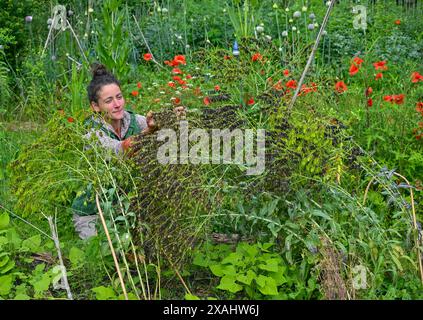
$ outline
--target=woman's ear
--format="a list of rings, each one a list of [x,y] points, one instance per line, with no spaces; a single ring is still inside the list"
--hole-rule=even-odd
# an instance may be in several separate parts
[[[90,104],[92,109],[92,110],[96,112],[100,112],[101,111],[97,103],[93,101],[92,100]]]

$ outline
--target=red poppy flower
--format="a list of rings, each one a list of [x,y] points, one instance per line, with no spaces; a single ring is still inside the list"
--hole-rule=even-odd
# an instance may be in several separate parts
[[[415,138],[418,140],[420,140],[422,138],[423,134],[419,134],[418,136],[417,134]]]
[[[185,81],[181,79],[177,81],[180,85],[185,85],[186,83],[186,81]]]
[[[416,111],[420,113],[421,113],[422,117],[423,115],[423,102],[417,102],[416,107]]]
[[[209,97],[205,97],[203,100],[203,103],[207,106],[211,103]]]
[[[419,72],[413,72],[411,76],[412,80],[410,80],[414,83],[416,83],[420,81],[423,81],[423,77],[420,73],[419,75]]]
[[[252,57],[252,61],[254,62],[258,60],[261,61],[263,58],[261,54],[259,53],[255,53]]]
[[[175,83],[171,81],[169,82],[168,83],[169,88],[170,87],[175,88]]]
[[[372,94],[373,93],[373,89],[370,87],[368,87],[365,92],[365,95],[368,96]]]
[[[403,104],[405,95],[403,94],[398,94],[400,95],[395,95],[393,96],[394,100],[394,102],[398,105]]]
[[[376,71],[377,70],[386,70],[389,68],[386,65],[387,61],[383,60],[385,61],[381,61],[373,63],[373,65]]]
[[[315,92],[317,92],[317,84],[313,82],[312,81],[311,86],[312,90]]]
[[[381,73],[377,73],[375,77],[375,81],[376,80],[383,78],[383,74]]]
[[[165,60],[164,63],[169,66],[174,67],[178,65],[178,63],[173,60],[169,61],[170,60]]]
[[[187,74],[186,77],[186,79],[192,79],[192,76],[189,74]]]
[[[182,71],[178,68],[174,68],[172,71],[172,73],[177,74],[182,74]]]
[[[133,97],[134,96],[135,97],[139,95],[139,92],[137,90],[133,90],[131,93]]]
[[[297,82],[294,80],[290,80],[284,85],[288,88],[290,88],[295,89],[297,86]]]
[[[373,99],[371,98],[370,97],[367,101],[367,105],[368,107],[372,107],[373,105]]]
[[[137,84],[138,89],[139,88],[143,87],[142,86],[142,85],[139,81]]]
[[[288,69],[285,69],[283,72],[284,76],[287,77],[291,74],[290,73]]]
[[[178,98],[173,99],[173,103],[176,105],[180,104],[181,100],[181,99],[177,97]]]
[[[250,98],[247,102],[248,105],[253,105],[255,102],[253,98]]]
[[[147,53],[143,55],[144,60],[148,61],[152,60],[152,54],[151,53]]]
[[[393,22],[397,25],[400,25],[401,23],[402,22],[398,19]]]
[[[182,80],[180,76],[173,76],[172,79],[176,81],[178,81]]]
[[[307,87],[304,83],[301,87],[301,91],[300,89],[301,94],[305,94],[304,95],[308,93],[313,91],[313,89],[309,87]]]
[[[342,81],[340,81],[335,84],[335,88],[338,93],[342,93],[346,91],[347,91],[347,87],[345,83]]]
[[[364,61],[364,60],[358,57],[354,57],[353,60],[354,63],[358,66],[360,66]]]
[[[393,102],[394,99],[393,96],[389,95],[387,95],[383,97],[383,100],[389,102]]]
[[[351,64],[349,71],[350,76],[352,76],[356,74],[357,72],[358,74],[359,69],[355,64]]]
[[[70,117],[68,117],[67,120],[69,123],[73,123],[74,122],[74,118]]]
[[[220,91],[220,86],[219,85],[215,85],[214,88],[215,91]]]
[[[177,63],[177,64],[181,64],[186,65],[186,60],[184,56],[182,55],[177,55],[175,56],[173,61]]]

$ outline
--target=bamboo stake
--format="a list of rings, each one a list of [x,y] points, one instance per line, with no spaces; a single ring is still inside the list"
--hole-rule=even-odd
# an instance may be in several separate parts
[[[405,177],[395,172],[393,174],[401,178],[406,182],[409,187],[410,185],[410,194],[412,210],[412,215],[413,225],[414,229],[418,232],[417,222],[415,210],[414,201],[413,191],[409,182]],[[421,254],[419,247],[419,242],[417,234],[414,234],[414,238],[417,250],[417,255],[419,267],[421,281],[423,285],[423,268]],[[368,192],[370,187],[372,183],[375,179],[375,177],[373,177],[368,184],[365,191],[363,202],[363,206],[364,206],[366,201]]]
[[[107,238],[108,239],[108,243],[114,260],[115,265],[119,278],[122,289],[126,300],[129,300],[128,297],[119,265],[113,245],[107,227],[102,210],[101,209],[98,196],[98,193],[96,193],[96,203],[101,221]]]
[[[289,118],[294,104],[295,104],[296,99],[299,92],[304,81],[304,79],[313,60],[316,52],[319,45],[322,34],[326,27],[329,17],[330,14],[333,8],[335,1],[336,0],[332,0],[327,10],[315,42],[313,48],[306,65],[301,76],[294,94],[289,105],[287,112],[287,118]]]

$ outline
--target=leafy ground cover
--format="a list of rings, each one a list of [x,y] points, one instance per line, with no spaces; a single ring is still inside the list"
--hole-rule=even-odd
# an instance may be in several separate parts
[[[71,1],[62,15],[50,1],[38,1],[36,6],[8,1],[1,4],[0,51],[0,145],[0,298],[6,299],[419,299],[423,298],[421,266],[422,210],[423,71],[422,4],[411,1],[401,6],[394,1],[364,1],[367,27],[355,29],[352,25],[358,14],[355,1],[341,1],[334,6],[314,58],[302,84],[300,79],[329,5],[321,1],[172,1],[146,2],[111,0],[103,1]],[[85,92],[90,78],[89,65],[97,60],[107,65],[121,80],[127,108],[141,114],[153,109],[160,128],[179,128],[181,122],[171,110],[176,106],[187,106],[190,129],[225,128],[266,132],[265,170],[259,175],[245,175],[248,166],[237,164],[164,165],[157,163],[158,136],[139,137],[130,157],[115,156],[82,139],[83,121],[90,113]],[[80,240],[73,230],[70,204],[82,187],[89,184],[98,195],[114,250],[110,248],[105,230],[98,224],[98,235],[86,241]],[[298,86],[299,94],[292,109],[288,107]],[[66,21],[68,29],[55,28]],[[114,253],[120,266],[115,266]]]

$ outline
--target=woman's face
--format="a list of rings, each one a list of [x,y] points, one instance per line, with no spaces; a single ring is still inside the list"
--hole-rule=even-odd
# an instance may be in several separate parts
[[[124,99],[119,86],[115,84],[110,84],[102,86],[98,93],[98,102],[91,102],[91,105],[94,111],[99,112],[103,112],[104,116],[111,120],[119,120],[123,119],[124,115],[124,111],[125,99]]]

